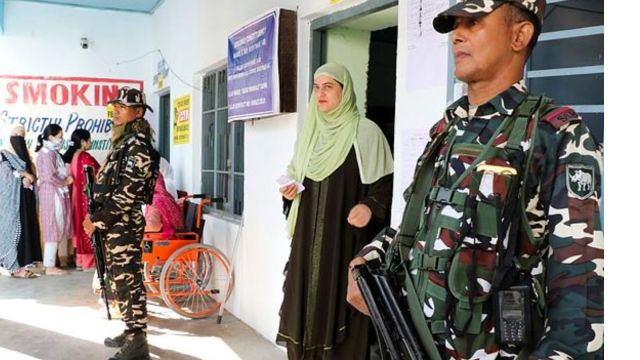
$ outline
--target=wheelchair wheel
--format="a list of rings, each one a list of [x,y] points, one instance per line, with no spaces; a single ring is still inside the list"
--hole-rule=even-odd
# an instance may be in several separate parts
[[[162,262],[160,265],[156,265],[152,267],[152,264],[148,262],[144,262],[143,270],[144,280],[147,289],[147,293],[157,293],[159,290],[157,286],[160,274]]]
[[[165,304],[178,313],[189,318],[202,318],[211,315],[220,308],[225,292],[229,298],[232,288],[232,279],[227,283],[230,266],[225,256],[213,246],[200,244],[192,244],[180,248],[169,257],[162,269],[160,277],[160,292]],[[226,292],[224,286],[228,286]]]

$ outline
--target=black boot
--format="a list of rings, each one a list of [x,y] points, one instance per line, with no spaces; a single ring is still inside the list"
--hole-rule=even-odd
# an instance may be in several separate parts
[[[104,339],[104,345],[107,347],[115,348],[119,348],[123,346],[124,345],[128,335],[130,335],[126,332],[124,332],[119,335],[114,337],[108,337]]]
[[[127,339],[121,349],[113,356],[108,360],[150,360],[149,349],[145,333],[137,333],[131,338],[127,337]]]

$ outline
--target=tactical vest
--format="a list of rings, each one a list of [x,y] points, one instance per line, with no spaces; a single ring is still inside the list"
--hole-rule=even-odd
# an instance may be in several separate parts
[[[145,136],[144,138],[137,135],[134,135],[125,141],[125,145],[119,149],[110,153],[107,159],[107,163],[116,162],[116,166],[108,173],[104,174],[104,183],[100,184],[94,184],[94,192],[96,195],[96,201],[99,207],[108,198],[112,196],[115,188],[120,184],[122,173],[122,169],[126,164],[127,159],[124,157],[129,154],[129,150],[132,144],[136,139],[142,142],[148,148],[151,159],[151,176],[145,180],[145,191],[142,195],[141,203],[150,204],[152,203],[155,186],[159,171],[159,164],[160,156],[157,150],[154,149],[149,140]]]
[[[533,283],[527,275],[540,258],[520,258],[518,248],[519,236],[532,234],[525,216],[525,181],[531,162],[540,112],[551,102],[548,98],[528,96],[510,116],[504,119],[486,144],[455,144],[456,131],[449,131],[456,122],[451,120],[433,139],[417,168],[414,181],[404,194],[407,202],[399,230],[387,254],[385,266],[389,274],[400,274],[397,280],[404,283],[411,317],[424,347],[431,359],[441,359],[434,341],[434,336],[440,341],[452,331],[459,336],[467,334],[478,335],[487,329],[481,329],[483,307],[487,305],[496,289],[511,286],[516,282]],[[445,183],[451,156],[466,156],[474,160],[448,187]],[[435,160],[441,150],[446,149],[442,168],[436,171]],[[541,295],[536,301],[538,320],[542,318],[544,303]],[[534,293],[541,294],[545,284],[529,284],[536,287]],[[494,146],[498,137],[509,140],[498,147]],[[534,336],[539,336],[541,322],[537,321]],[[431,315],[426,308],[425,299],[431,307]],[[533,129],[530,136],[527,129]]]

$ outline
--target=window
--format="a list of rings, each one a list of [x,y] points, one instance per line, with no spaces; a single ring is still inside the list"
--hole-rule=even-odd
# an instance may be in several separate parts
[[[206,75],[203,79],[203,94],[202,169],[202,192],[208,196],[224,198],[224,202],[214,204],[212,208],[225,214],[236,216],[241,216],[243,211],[244,181],[244,122],[228,122],[227,95],[227,76],[226,69],[221,69]]]
[[[541,34],[526,67],[525,77],[526,85],[532,94],[550,96],[556,104],[570,106],[579,113],[597,141],[603,143],[604,121],[604,0],[548,0]],[[456,100],[466,92],[466,85],[456,80],[453,73],[453,57],[449,55],[449,74],[448,103]]]
[[[603,142],[604,116],[604,0],[547,0],[543,31],[528,63],[526,75],[528,87],[533,94],[545,94],[553,99],[556,104],[571,106],[579,113],[598,141]]]

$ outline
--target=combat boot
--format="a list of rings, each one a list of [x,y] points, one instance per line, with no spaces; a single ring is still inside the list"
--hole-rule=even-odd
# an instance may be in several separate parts
[[[104,345],[107,347],[115,348],[119,348],[123,346],[125,343],[128,335],[129,335],[126,331],[114,337],[108,337],[104,339]]]
[[[113,356],[108,360],[150,360],[149,349],[145,333],[136,333],[132,338],[128,337],[121,349]]]

